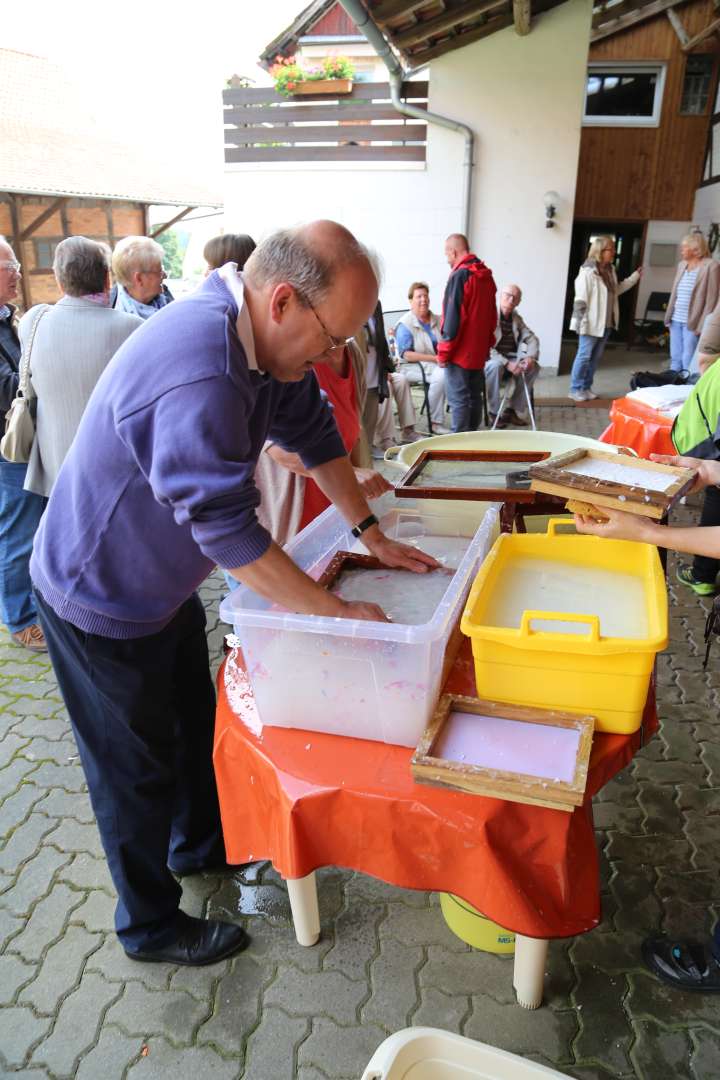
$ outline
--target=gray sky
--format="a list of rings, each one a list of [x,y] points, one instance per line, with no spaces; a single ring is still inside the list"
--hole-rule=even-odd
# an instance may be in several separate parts
[[[33,0],[15,7],[11,16],[3,20],[2,46],[48,57],[74,73],[89,89],[95,112],[106,113],[118,130],[128,127],[136,139],[181,138],[194,160],[221,167],[220,96],[225,80],[235,72],[258,80],[259,85],[268,85],[268,76],[256,66],[258,53],[307,5],[305,0],[201,0],[197,3],[124,0],[117,4],[100,4],[95,0],[72,0],[72,4],[61,4],[54,0]]]

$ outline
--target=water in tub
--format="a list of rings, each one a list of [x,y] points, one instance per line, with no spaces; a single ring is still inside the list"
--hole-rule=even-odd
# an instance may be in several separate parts
[[[414,746],[431,711],[442,665],[442,650],[429,662],[430,648],[372,636],[372,624],[350,621],[347,635],[285,631],[267,634],[256,652],[251,646],[245,653],[262,722],[309,728]],[[437,557],[442,569],[421,575],[406,571],[360,571],[351,587],[359,589],[358,596],[380,604],[397,625],[420,626],[431,621],[470,543],[470,537],[421,535],[419,529],[409,527],[396,537]],[[327,563],[326,558],[309,572],[317,578]],[[349,584],[339,582],[344,598]],[[367,551],[358,543],[358,551]]]
[[[639,577],[618,571],[533,558],[518,558],[509,565],[496,585],[482,619],[485,625],[513,628],[519,627],[523,611],[530,610],[598,615],[600,620],[600,633],[602,637],[645,638],[649,633],[647,608],[643,584]],[[532,629],[571,634],[588,634],[589,625],[581,623],[537,619],[532,621]]]

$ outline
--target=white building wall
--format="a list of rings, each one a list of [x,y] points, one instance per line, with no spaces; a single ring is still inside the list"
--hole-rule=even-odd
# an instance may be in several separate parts
[[[643,272],[639,286],[636,313],[637,318],[644,317],[647,301],[652,292],[670,292],[676,271],[677,261],[680,257],[680,241],[690,230],[691,222],[652,220],[647,223],[646,239],[644,253]],[[652,244],[674,245],[676,249],[676,261],[669,267],[650,265]]]
[[[707,237],[711,224],[720,222],[720,182],[697,189],[693,213],[693,224],[698,225]],[[715,257],[720,259],[720,247],[715,250]]]
[[[543,363],[555,367],[559,353],[579,147],[592,0],[570,0],[534,20],[531,34],[521,38],[510,28],[432,62],[430,74],[430,109],[469,124],[476,133],[471,239],[475,252],[493,269],[498,287],[511,278],[524,288],[523,314],[541,339]],[[225,166],[225,230],[251,233],[257,239],[274,228],[318,217],[337,218],[381,254],[386,269],[381,301],[386,309],[405,308],[407,287],[416,278],[430,283],[432,307],[439,310],[448,269],[442,257],[446,234],[461,229],[463,139],[458,135],[438,127],[429,127],[427,165],[253,165]],[[546,229],[543,193],[555,189],[561,197],[555,229]]]

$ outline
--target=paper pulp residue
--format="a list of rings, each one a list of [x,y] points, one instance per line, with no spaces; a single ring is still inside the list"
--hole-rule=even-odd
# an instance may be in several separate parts
[[[631,485],[658,492],[664,492],[677,481],[677,476],[636,465],[623,465],[603,459],[586,458],[576,463],[566,467],[568,471],[574,474],[627,485]]]

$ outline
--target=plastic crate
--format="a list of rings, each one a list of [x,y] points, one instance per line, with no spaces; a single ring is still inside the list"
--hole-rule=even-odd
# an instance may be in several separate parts
[[[656,653],[667,646],[667,596],[664,576],[656,548],[646,544],[556,532],[557,521],[551,520],[546,535],[501,535],[473,583],[461,624],[462,631],[471,638],[478,696],[511,703],[589,713],[596,717],[596,730],[627,734],[639,728]]]
[[[463,555],[431,620],[421,625],[372,622],[296,614],[272,610],[273,605],[244,587],[234,590],[220,605],[221,618],[232,624],[240,642],[262,725],[301,728],[415,747],[437,701],[446,646],[462,612],[472,581],[499,531],[497,508],[486,504],[445,504],[440,512],[426,507],[421,500],[397,500],[390,492],[372,504],[386,534],[442,555],[444,541],[464,539]],[[337,510],[331,506],[285,547],[293,561],[316,579],[338,549],[366,551]]]

